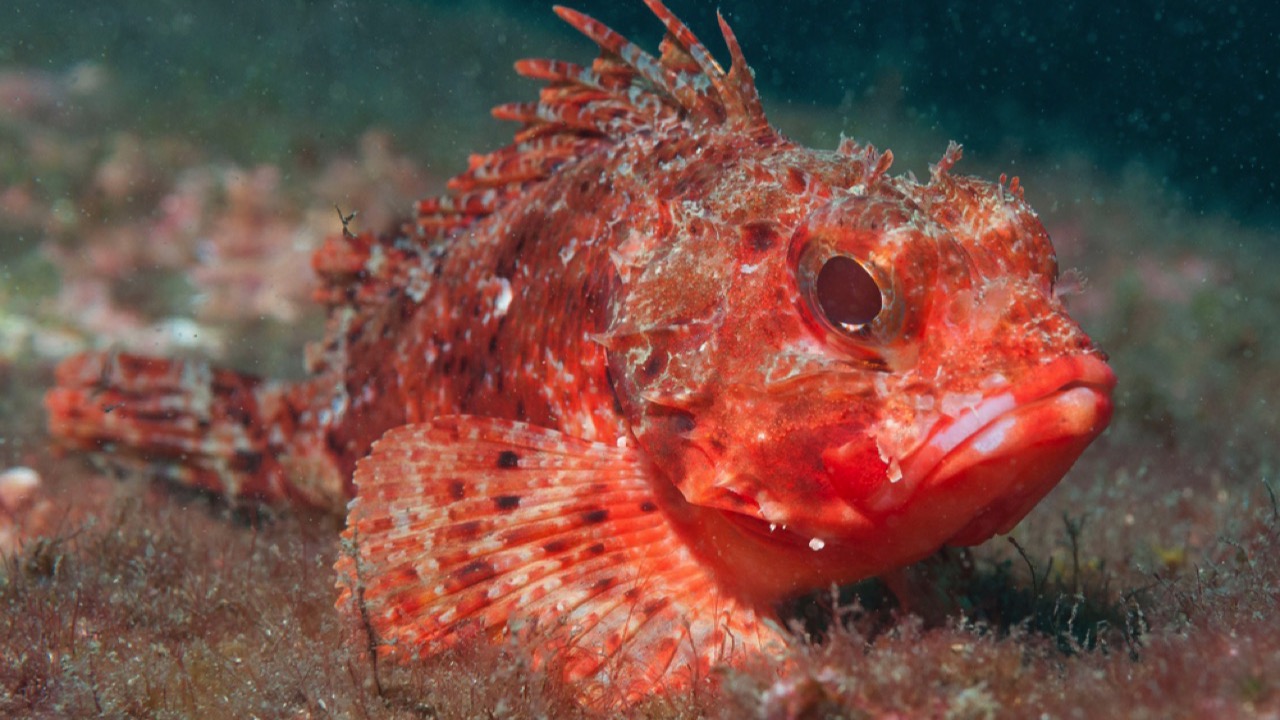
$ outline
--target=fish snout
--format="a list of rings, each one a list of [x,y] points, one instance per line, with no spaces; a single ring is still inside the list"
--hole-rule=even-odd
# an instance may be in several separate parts
[[[976,545],[996,534],[1007,533],[1060,481],[1090,443],[1106,429],[1111,417],[1115,375],[1100,355],[1092,352],[1060,358],[1038,367],[1018,383],[998,388],[953,416],[946,416],[928,431],[923,442],[901,460],[889,459],[887,480],[853,500],[869,518],[893,518],[893,523],[907,523],[940,538],[940,544]]]

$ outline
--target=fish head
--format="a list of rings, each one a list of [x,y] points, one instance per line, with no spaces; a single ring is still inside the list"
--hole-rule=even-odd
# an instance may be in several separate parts
[[[611,369],[637,441],[690,505],[715,510],[765,548],[819,550],[836,559],[822,579],[847,582],[918,560],[945,545],[972,545],[1009,530],[1055,485],[1109,422],[1114,375],[1093,342],[1067,313],[1055,289],[1058,264],[1047,233],[1016,187],[949,174],[959,150],[951,150],[925,184],[908,177],[874,178],[872,182],[829,181],[799,200],[758,204],[733,230],[680,240],[699,244],[697,273],[669,264],[648,272],[681,283],[657,293],[633,283],[629,339],[610,350]],[[742,242],[765,223],[775,242]],[[660,320],[644,314],[659,304],[665,309]]]

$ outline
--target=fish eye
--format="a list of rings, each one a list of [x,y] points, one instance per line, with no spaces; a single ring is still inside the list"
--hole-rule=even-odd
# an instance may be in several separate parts
[[[826,260],[817,274],[813,288],[813,298],[819,310],[832,325],[846,332],[857,332],[876,318],[883,308],[882,292],[871,273],[855,259],[842,255],[835,255]]]

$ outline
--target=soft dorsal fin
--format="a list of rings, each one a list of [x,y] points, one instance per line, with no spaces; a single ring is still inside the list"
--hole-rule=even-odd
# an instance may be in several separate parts
[[[547,82],[537,102],[513,103],[496,107],[493,116],[523,124],[512,144],[491,153],[472,156],[467,170],[449,181],[450,194],[421,201],[417,209],[417,230],[422,237],[437,238],[494,211],[503,201],[526,190],[529,185],[551,176],[561,165],[644,129],[681,121],[693,125],[726,125],[747,130],[767,124],[753,78],[735,37],[721,15],[718,19],[732,62],[727,74],[692,32],[658,0],[644,0],[668,30],[658,59],[600,22],[575,10],[557,6],[554,12],[601,47],[602,54],[589,68],[557,60],[533,59],[516,62],[518,74]]]

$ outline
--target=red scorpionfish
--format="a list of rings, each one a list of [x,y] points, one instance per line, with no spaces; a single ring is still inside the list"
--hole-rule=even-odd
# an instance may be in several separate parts
[[[1056,259],[1049,238],[1015,180],[1005,185],[952,174],[961,151],[953,144],[924,181],[889,174],[892,155],[845,139],[834,153],[797,146],[769,125],[736,38],[720,19],[732,63],[728,72],[659,0],[644,0],[668,30],[657,58],[586,15],[559,7],[555,12],[603,49],[590,68],[555,60],[521,60],[517,72],[546,83],[537,101],[499,106],[493,114],[521,125],[511,145],[478,157],[395,234],[344,234],[327,240],[313,260],[330,317],[326,338],[307,352],[311,378],[298,384],[269,381],[188,361],[94,352],[65,360],[47,400],[52,434],[65,445],[230,497],[347,511],[346,551],[337,565],[342,607],[367,619],[379,653],[409,659],[455,646],[466,638],[515,639],[543,666],[556,668],[588,698],[614,703],[695,684],[713,665],[769,650],[787,637],[771,619],[778,602],[799,593],[892,572],[949,545],[973,545],[1010,530],[1059,480],[1110,419],[1113,372],[1055,295]]]

